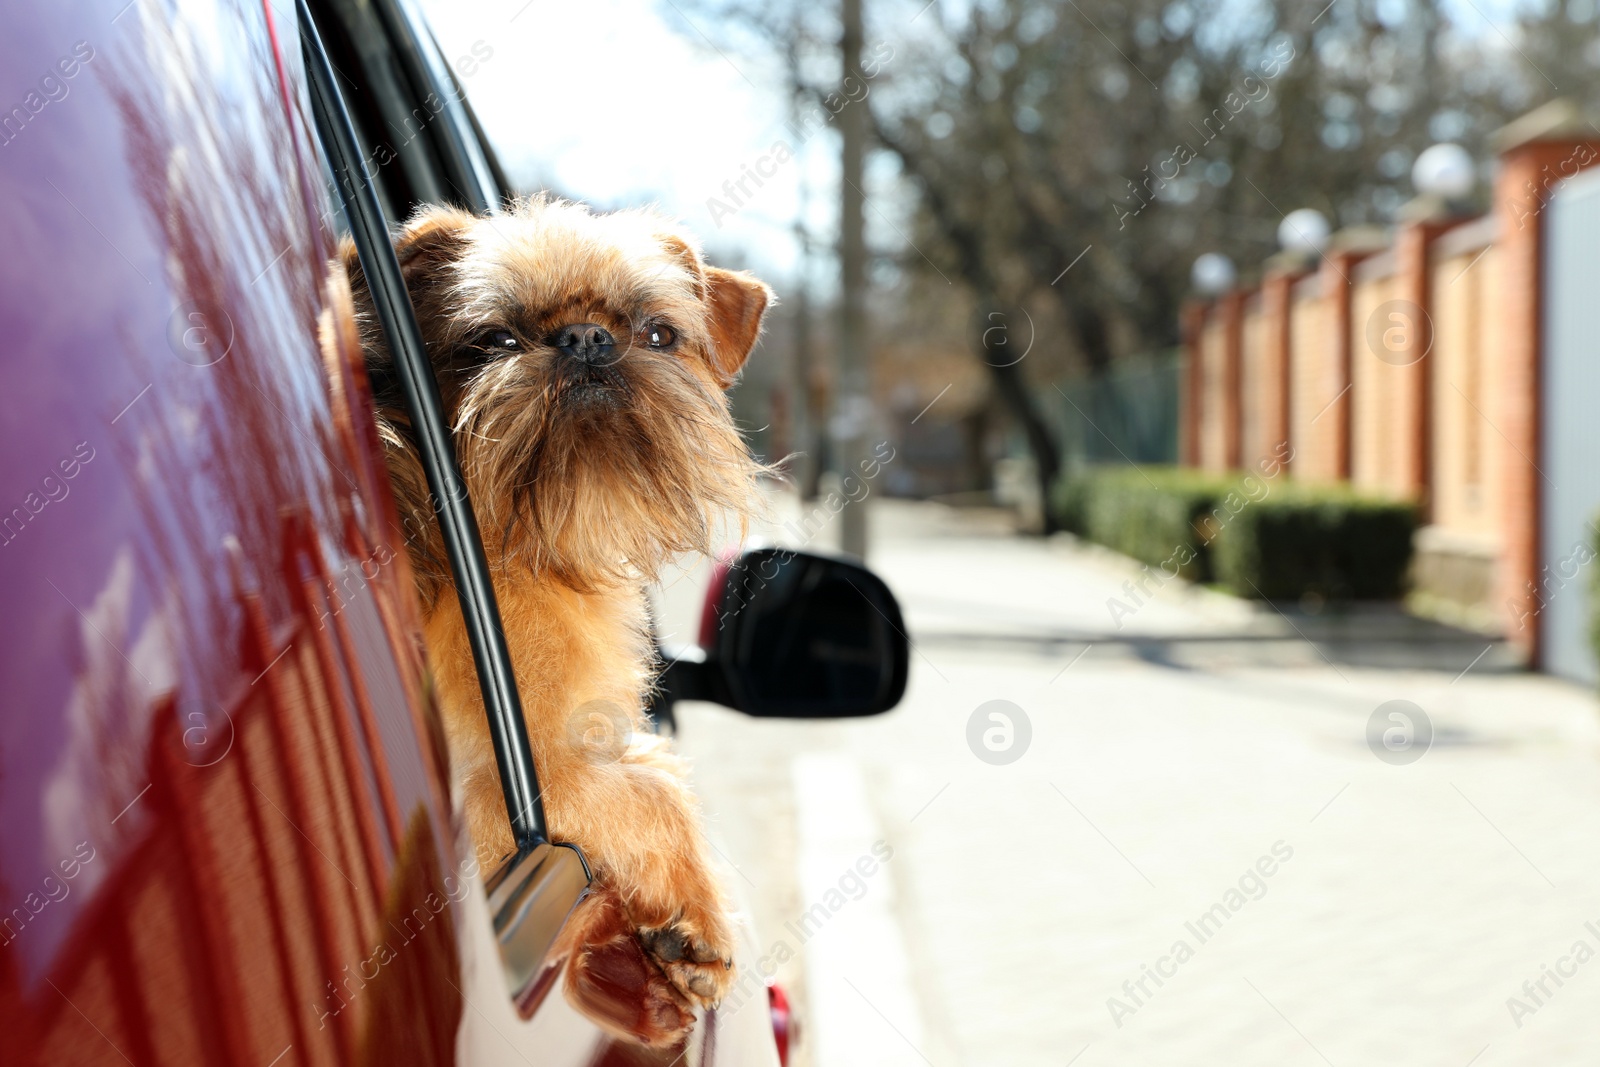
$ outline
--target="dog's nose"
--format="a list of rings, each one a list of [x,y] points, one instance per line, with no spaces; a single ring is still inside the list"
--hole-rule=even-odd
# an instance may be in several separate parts
[[[551,334],[547,343],[577,361],[587,364],[603,364],[611,361],[615,343],[613,336],[602,326],[592,323],[580,323],[560,327]]]

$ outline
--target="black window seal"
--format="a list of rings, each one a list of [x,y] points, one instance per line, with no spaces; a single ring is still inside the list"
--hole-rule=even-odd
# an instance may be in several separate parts
[[[431,114],[394,39],[392,29],[368,0],[312,0],[317,26],[360,145],[367,150],[368,167],[379,161],[371,176],[393,206],[422,204],[453,202],[471,211],[474,207],[451,188],[446,162],[439,156],[437,143],[428,131]]]
[[[475,663],[513,837],[520,856],[547,842],[546,822],[520,698],[477,522],[453,446],[452,434],[378,198],[362,166],[358,142],[306,0],[296,0],[301,40],[316,126],[387,343],[392,354],[440,525]]]
[[[388,28],[388,34],[397,58],[411,81],[421,109],[432,110],[427,101],[429,96],[436,98],[440,111],[426,125],[437,155],[447,173],[444,179],[474,213],[499,213],[501,197],[497,195],[496,179],[479,142],[463,133],[472,128],[464,107],[464,91],[415,5],[407,0],[373,0],[373,8]]]

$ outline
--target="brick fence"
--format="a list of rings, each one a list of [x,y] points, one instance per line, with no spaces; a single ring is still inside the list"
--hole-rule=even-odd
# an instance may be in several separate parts
[[[1407,204],[1391,232],[1360,226],[1335,233],[1321,254],[1277,254],[1236,290],[1184,308],[1183,463],[1217,472],[1249,466],[1287,440],[1294,450],[1289,471],[1300,482],[1349,484],[1364,491],[1416,501],[1422,514],[1412,587],[1442,609],[1502,630],[1537,666],[1541,659],[1536,591],[1540,573],[1540,415],[1545,207],[1560,181],[1600,160],[1600,134],[1569,102],[1557,101],[1521,118],[1495,135],[1498,164],[1489,212],[1474,219],[1426,197]]]

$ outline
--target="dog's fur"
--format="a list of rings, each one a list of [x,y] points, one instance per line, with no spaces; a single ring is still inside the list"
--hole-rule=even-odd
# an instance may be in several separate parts
[[[693,242],[650,212],[592,213],[580,205],[539,197],[489,219],[442,207],[423,209],[399,232],[396,248],[440,388],[494,578],[552,837],[581,847],[603,890],[588,922],[614,937],[621,913],[672,985],[636,1037],[667,1042],[692,1006],[716,1004],[732,981],[733,930],[680,762],[647,728],[640,707],[656,666],[644,587],[670,557],[704,550],[724,513],[746,513],[759,473],[729,414],[724,394],[754,345],[772,292],[755,278],[705,265]],[[497,863],[513,845],[469,644],[391,359],[353,249],[343,250],[392,481],[406,523],[411,560],[425,608],[425,633],[455,775],[473,842],[486,862]],[[575,323],[599,323],[616,338],[615,358],[605,367],[589,368],[553,347],[554,330]],[[599,708],[632,736],[614,749],[583,744],[583,718]],[[650,331],[664,325],[677,335],[669,347],[650,347]]]

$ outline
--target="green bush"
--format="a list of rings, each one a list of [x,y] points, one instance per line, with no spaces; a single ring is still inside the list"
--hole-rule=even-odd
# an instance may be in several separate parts
[[[1058,480],[1053,488],[1050,503],[1060,529],[1081,536],[1087,536],[1086,518],[1085,514],[1093,475],[1093,468],[1065,475]]]
[[[1058,484],[1054,502],[1065,528],[1152,566],[1161,567],[1195,581],[1208,581],[1211,576],[1208,545],[1199,523],[1236,484],[1237,480],[1176,467],[1100,467],[1081,470]]]
[[[1174,467],[1098,467],[1077,471],[1059,481],[1051,501],[1064,528],[1148,564],[1195,581],[1219,581],[1243,597],[1294,598],[1313,593],[1328,599],[1394,599],[1403,594],[1417,519],[1413,505],[1365,496],[1341,487],[1307,487],[1291,483],[1274,468],[1222,475]]]
[[[1313,488],[1286,485],[1277,487],[1266,499],[1249,504],[1223,526],[1214,541],[1212,557],[1217,578],[1238,595],[1290,600],[1311,593],[1332,600],[1396,599],[1404,594],[1418,516],[1413,504],[1365,496],[1343,488]]]

